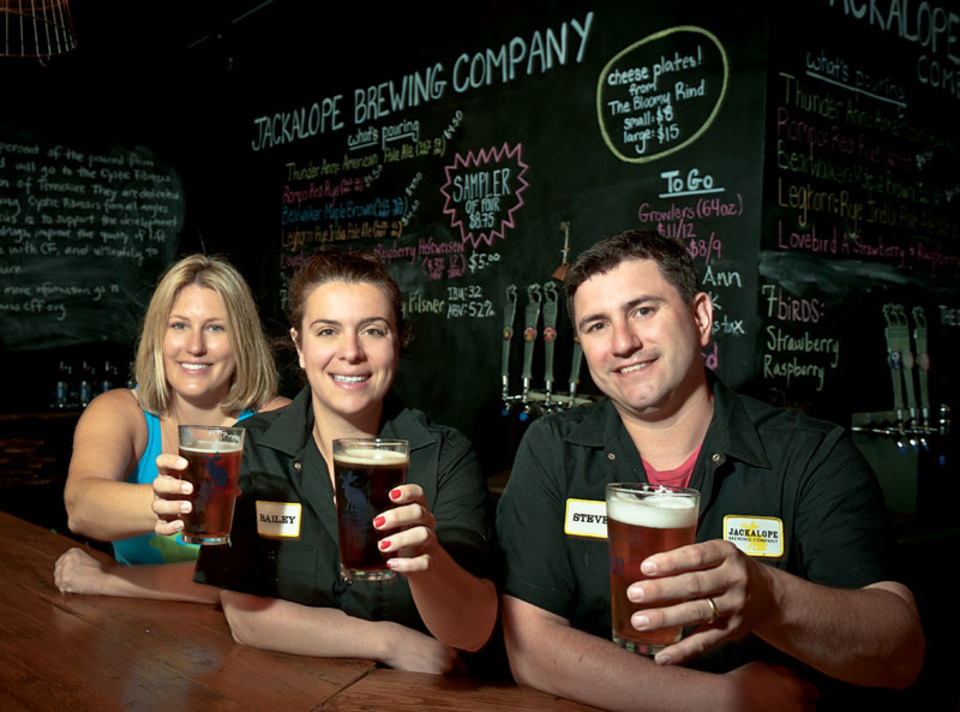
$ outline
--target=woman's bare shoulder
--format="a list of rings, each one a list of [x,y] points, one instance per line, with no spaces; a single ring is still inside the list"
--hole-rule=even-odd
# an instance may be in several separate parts
[[[125,388],[118,388],[103,393],[95,397],[87,406],[82,414],[77,426],[78,432],[83,430],[98,431],[104,428],[116,429],[121,432],[132,433],[138,432],[146,421],[135,392]]]
[[[104,472],[110,473],[111,478],[122,479],[129,470],[129,463],[139,457],[147,446],[148,430],[144,414],[134,393],[128,389],[122,388],[106,392],[93,399],[83,412],[74,432],[73,451],[68,479],[77,480],[87,476],[102,477]]]

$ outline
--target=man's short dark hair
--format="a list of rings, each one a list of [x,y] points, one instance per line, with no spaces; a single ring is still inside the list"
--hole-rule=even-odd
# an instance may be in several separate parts
[[[615,234],[599,241],[578,255],[568,271],[565,282],[568,313],[574,319],[573,299],[578,288],[593,276],[611,271],[624,261],[647,259],[654,260],[666,280],[676,288],[685,302],[691,304],[699,291],[697,274],[691,257],[680,242],[651,231],[630,230]]]

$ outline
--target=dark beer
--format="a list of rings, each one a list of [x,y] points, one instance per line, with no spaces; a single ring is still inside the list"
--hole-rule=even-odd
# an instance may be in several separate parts
[[[670,492],[638,496],[629,492],[607,492],[607,521],[610,564],[611,614],[614,641],[622,647],[646,654],[654,654],[660,649],[680,640],[682,630],[680,626],[641,632],[632,627],[630,620],[632,614],[644,607],[628,600],[626,591],[631,584],[646,578],[640,571],[640,564],[651,555],[694,543],[698,508],[698,494],[692,490],[685,490],[693,495],[685,496]]]
[[[192,503],[192,512],[182,516],[185,524],[182,534],[183,542],[199,544],[225,544],[229,542],[242,453],[242,443],[197,441],[188,446],[180,445],[179,454],[188,461],[188,468],[182,473],[181,479],[192,482],[194,490],[189,499]]]
[[[354,447],[346,446],[334,451],[334,475],[336,494],[340,560],[344,575],[354,579],[378,580],[391,577],[393,573],[386,565],[386,560],[378,545],[382,535],[372,526],[375,517],[393,506],[388,493],[394,488],[403,483],[409,463],[406,451]]]

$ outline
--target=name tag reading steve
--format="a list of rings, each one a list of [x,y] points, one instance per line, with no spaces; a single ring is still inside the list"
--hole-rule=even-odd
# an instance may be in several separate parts
[[[773,558],[778,558],[784,556],[784,548],[783,525],[780,519],[773,517],[756,517],[737,515],[726,515],[724,519],[723,538],[732,543],[740,550],[750,556]]]
[[[257,529],[259,536],[275,538],[298,538],[300,534],[301,512],[301,504],[297,503],[271,502],[257,500],[256,505]]]
[[[564,530],[566,534],[570,536],[603,539],[607,539],[607,524],[606,501],[598,501],[569,498],[566,503]]]

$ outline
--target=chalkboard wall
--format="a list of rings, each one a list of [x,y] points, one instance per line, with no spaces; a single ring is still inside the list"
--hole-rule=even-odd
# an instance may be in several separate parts
[[[852,411],[913,410],[956,402],[957,382],[950,356],[958,347],[957,312],[960,290],[960,254],[956,167],[960,145],[957,128],[960,82],[953,72],[960,60],[945,28],[946,10],[925,3],[899,11],[865,13],[852,3],[825,4],[818,12],[792,15],[779,22],[771,43],[766,126],[765,208],[760,256],[760,305],[757,323],[759,345],[756,372],[772,398],[807,407],[829,401],[832,416],[843,418]],[[904,353],[902,363],[888,360],[888,350]],[[902,347],[894,347],[897,331],[903,338]]]
[[[646,6],[642,13],[611,3],[569,3],[523,13],[494,6],[474,10],[469,23],[429,30],[409,18],[388,17],[374,24],[402,26],[400,35],[365,37],[365,53],[380,54],[357,69],[345,55],[334,64],[284,56],[291,73],[230,99],[235,109],[226,124],[235,135],[226,157],[239,171],[231,185],[243,185],[244,213],[276,271],[266,276],[275,302],[267,311],[280,313],[286,280],[315,249],[330,245],[371,249],[383,256],[404,290],[406,315],[415,325],[416,339],[402,360],[398,388],[404,398],[441,421],[460,427],[477,441],[491,471],[509,467],[512,438],[522,426],[524,375],[541,400],[551,368],[553,397],[570,393],[574,345],[562,298],[554,306],[562,266],[598,237],[631,227],[658,230],[680,239],[692,254],[718,307],[716,341],[703,358],[732,384],[741,386],[753,375],[763,152],[766,8],[762,3],[732,19],[728,9],[705,3],[697,12]],[[583,366],[576,394],[596,394]],[[320,83],[306,67],[325,68]],[[504,388],[504,352],[509,357]],[[505,393],[511,409],[503,416]]]
[[[524,6],[495,2],[465,10],[467,18],[379,2],[364,10],[275,2],[197,42],[173,61],[151,65],[150,81],[177,81],[177,92],[144,112],[142,138],[122,146],[148,145],[177,173],[185,214],[175,250],[225,251],[239,263],[258,293],[268,330],[282,337],[284,288],[297,266],[323,245],[376,250],[403,287],[406,313],[417,336],[402,360],[397,389],[406,400],[473,437],[489,472],[508,468],[521,420],[524,378],[540,406],[551,370],[553,397],[568,395],[579,372],[578,396],[596,394],[584,367],[578,371],[564,304],[553,302],[565,264],[599,237],[628,228],[649,228],[677,238],[689,250],[716,305],[715,341],[703,359],[729,383],[769,401],[799,406],[847,423],[855,412],[892,409],[895,397],[887,355],[888,322],[902,315],[914,354],[917,306],[927,323],[930,408],[956,399],[956,380],[946,371],[960,331],[956,181],[956,46],[945,29],[926,37],[922,28],[941,10],[926,4],[899,21],[860,12],[861,5],[820,0],[813,4],[684,2],[671,5],[553,2]],[[284,388],[295,389],[295,360],[283,355]]]
[[[18,128],[0,127],[0,304],[0,342],[4,349],[35,349],[102,341],[132,342],[157,276],[172,259],[184,218],[183,198],[178,174],[142,147],[127,149],[117,146],[94,152],[58,142],[52,137]]]

